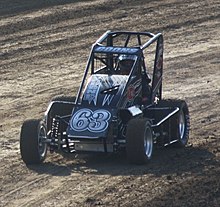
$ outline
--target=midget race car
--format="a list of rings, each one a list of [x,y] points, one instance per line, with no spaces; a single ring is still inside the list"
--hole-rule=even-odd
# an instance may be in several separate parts
[[[76,97],[73,96],[67,97],[62,96],[53,98],[47,109],[43,118],[39,120],[28,120],[23,123],[20,136],[20,149],[22,160],[27,164],[37,164],[43,162],[46,157],[48,151],[62,153],[82,153],[94,152],[113,153],[122,150],[126,150],[128,161],[135,164],[143,164],[150,160],[155,147],[162,147],[173,144],[178,147],[184,147],[187,143],[189,136],[189,129],[190,125],[189,116],[189,112],[187,104],[184,100],[174,99],[162,99],[162,92],[163,62],[163,37],[161,33],[153,34],[149,32],[107,31],[93,44],[88,60],[83,78]]]

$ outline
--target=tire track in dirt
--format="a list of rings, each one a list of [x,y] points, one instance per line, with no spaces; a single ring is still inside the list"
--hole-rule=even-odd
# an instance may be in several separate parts
[[[0,167],[1,171],[1,177],[5,177],[1,184],[0,201],[3,206],[7,205],[16,206],[20,206],[19,200],[23,201],[23,202],[27,200],[27,195],[30,200],[33,196],[37,198],[39,193],[36,188],[40,187],[40,191],[42,191],[44,186],[45,187],[44,191],[51,191],[57,188],[62,180],[62,179],[55,180],[57,176],[58,177],[63,176],[64,179],[69,173],[67,167],[61,166],[57,167],[57,165],[50,164],[46,165],[38,166],[33,166],[29,168],[25,168],[23,162],[21,165],[21,160],[11,163],[8,167],[2,166]],[[12,178],[17,180],[17,183],[13,186],[10,185]],[[17,169],[16,172],[11,172],[11,168]],[[54,180],[52,185],[50,187],[50,179]],[[60,158],[59,157],[55,161],[59,162]],[[1,191],[6,192],[1,196]],[[27,189],[29,190],[29,194],[26,193]],[[34,173],[36,168],[38,173]],[[55,183],[59,183],[56,186]],[[16,178],[14,177],[16,174]]]
[[[77,28],[73,25],[70,27],[69,23],[66,27],[62,28],[64,31],[64,33],[59,35],[55,29],[53,32],[55,32],[57,38],[55,39],[49,34],[48,39],[46,35],[39,39],[38,40],[39,36],[36,40],[32,35],[31,38],[32,38],[31,42],[26,42],[21,43],[18,48],[12,49],[11,53],[13,53],[11,55],[16,57],[18,54],[22,56],[22,53],[28,53],[32,52],[37,51],[38,53],[46,48],[48,48],[52,47],[53,49],[58,47],[62,47],[64,45],[68,45],[68,43],[75,41],[77,41],[80,37],[82,40],[89,36],[89,33],[91,33],[91,31],[87,34],[86,35],[84,31],[78,31],[78,30],[83,27],[79,25]],[[208,10],[212,10],[212,15],[209,15],[208,11],[207,13],[207,17],[201,17],[197,19],[194,18],[193,20],[189,19],[180,23],[176,24],[172,24],[170,25],[157,28],[152,27],[153,30],[162,31],[162,30],[166,31],[167,30],[181,28],[182,26],[193,25],[204,22],[205,21],[210,21],[214,19],[218,19],[220,17],[219,16],[218,12],[215,16],[215,7],[210,7],[212,8],[207,7],[206,9]],[[71,34],[69,35],[70,39],[67,38],[69,37],[65,35],[65,30],[67,30],[66,33],[69,33],[70,28],[74,29],[75,33],[78,34],[78,37],[73,37],[75,36]],[[65,18],[65,11],[60,11],[59,17],[63,16],[63,17],[66,22],[67,18]],[[85,19],[86,23],[88,20],[88,24],[92,24],[93,20],[90,15],[90,17]],[[46,21],[48,21],[48,16],[44,17],[39,17],[45,20],[43,22],[47,22],[48,27],[51,23]],[[73,12],[75,11],[70,10],[70,13],[74,13],[74,17],[76,17],[80,19],[80,16],[78,16]],[[29,20],[28,21],[33,21],[31,24],[36,25],[34,22],[37,17]],[[22,31],[26,30],[25,26],[19,26],[19,29],[22,29]],[[28,24],[29,25],[30,24],[24,18],[24,25]],[[52,20],[53,18],[54,17],[50,15],[56,15],[58,14],[47,14],[49,15]],[[59,53],[59,51],[55,50],[54,52],[52,49],[51,53]],[[165,4],[165,7],[168,8],[170,7],[170,2],[169,4]],[[10,58],[10,54],[6,53],[6,58]],[[94,10],[99,14],[99,10],[95,8]],[[172,18],[171,13],[167,12],[171,19]],[[117,12],[115,12],[116,14],[116,18],[119,19]],[[18,39],[18,43],[23,41],[21,40]],[[77,49],[76,50],[79,48],[71,48],[71,50]],[[83,24],[84,20],[81,20],[81,24]],[[3,27],[1,31],[6,31]],[[132,27],[136,25],[131,24],[131,28]],[[4,45],[6,46],[11,44],[9,43]],[[27,60],[29,58],[24,58],[23,60]],[[189,12],[193,12],[192,10],[186,11]],[[40,55],[39,58],[40,58],[44,55]],[[84,32],[84,36],[81,36],[83,33]],[[88,45],[87,45],[83,47],[88,47]],[[109,19],[108,16],[105,18]],[[84,9],[86,14],[86,9]],[[104,11],[100,10],[102,11],[100,12],[106,12]],[[24,46],[22,48],[22,45],[26,45]],[[171,8],[171,12],[173,12],[172,10]],[[98,26],[102,27],[102,25]],[[22,59],[18,60],[22,61]],[[163,7],[162,5],[161,10]],[[29,31],[32,32],[32,30]],[[35,58],[37,58],[36,55]],[[209,17],[208,19],[206,18]]]
[[[42,170],[47,175],[38,175],[35,179],[27,180],[29,181],[21,186],[17,186],[15,190],[10,191],[3,196],[3,199],[9,197],[16,199],[16,205],[23,206],[40,206],[47,202],[49,198],[50,203],[56,202],[61,202],[61,206],[65,204],[62,200],[58,199],[61,193],[68,192],[71,196],[71,202],[74,202],[74,197],[79,195],[79,191],[83,191],[81,203],[85,201],[85,195],[92,195],[98,191],[103,190],[101,186],[105,186],[108,182],[108,178],[111,176],[107,174],[105,175],[99,175],[100,172],[93,171],[94,173],[88,168],[83,165],[75,163],[71,164],[69,167],[67,162],[67,166],[62,166],[56,165],[48,168],[46,163],[44,166],[39,167],[37,166],[30,169],[35,170],[39,173]],[[123,179],[123,174],[112,179],[111,180],[111,184],[117,186],[121,179]],[[113,167],[109,168],[115,171],[116,174],[121,174],[121,169]],[[93,192],[93,186],[97,185],[101,187],[97,191]],[[101,166],[98,166],[99,171],[103,171],[105,173],[106,171],[105,167]],[[31,192],[26,199],[25,192],[27,188]],[[36,199],[43,191],[40,201]],[[4,203],[8,205],[13,205],[13,202]],[[73,164],[78,166],[80,169],[76,170],[77,168]],[[56,162],[60,162],[57,159]],[[66,175],[64,175],[66,171]],[[61,178],[59,177],[61,174]],[[40,190],[36,190],[40,188]],[[19,195],[19,197],[16,196]]]

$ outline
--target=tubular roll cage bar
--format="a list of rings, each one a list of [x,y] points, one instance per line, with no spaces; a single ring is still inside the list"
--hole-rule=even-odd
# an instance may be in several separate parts
[[[140,49],[142,50],[146,48],[158,39],[158,38],[163,35],[160,33],[156,34],[156,35],[152,33],[148,32],[134,32],[124,31],[111,32],[110,30],[108,31],[107,31],[97,40],[93,46],[93,47],[97,45],[102,45],[102,44],[106,39],[108,43],[106,44],[110,45],[108,41],[111,41],[111,39],[120,35],[128,35],[127,39],[126,39],[124,47],[127,47],[127,45],[132,34],[133,35],[137,35],[137,37]],[[150,39],[142,45],[141,40],[141,36],[148,36]]]

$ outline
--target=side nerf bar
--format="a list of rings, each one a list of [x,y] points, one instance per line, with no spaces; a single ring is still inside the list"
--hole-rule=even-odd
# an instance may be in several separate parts
[[[154,123],[153,122],[152,127],[157,127],[159,126],[175,114],[180,110],[178,107],[172,108],[168,107],[165,107],[161,108],[152,108],[147,110],[153,110],[157,111],[155,110],[160,110],[164,112],[166,110],[168,113],[161,117],[163,118],[159,120],[156,120],[156,123]]]

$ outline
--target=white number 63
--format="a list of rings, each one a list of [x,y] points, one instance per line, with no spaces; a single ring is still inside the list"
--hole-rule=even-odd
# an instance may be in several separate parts
[[[101,132],[108,128],[108,120],[110,119],[111,115],[109,111],[105,110],[104,109],[100,110],[93,111],[89,109],[81,109],[75,113],[71,120],[70,124],[71,128],[78,132],[88,130],[92,132]]]

